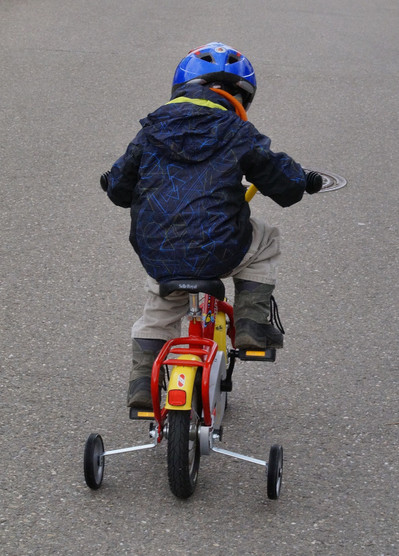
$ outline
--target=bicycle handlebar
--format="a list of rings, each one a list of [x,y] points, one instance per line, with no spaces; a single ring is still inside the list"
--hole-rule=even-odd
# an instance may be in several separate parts
[[[258,190],[255,185],[251,184],[247,189],[245,196],[245,201],[249,203],[255,195],[256,194]]]
[[[313,171],[306,172],[306,186],[305,191],[309,194],[313,194],[319,192],[322,188],[323,183],[323,179],[321,175],[317,172]],[[245,201],[249,203],[253,198],[258,190],[255,185],[251,184],[247,189],[245,196]]]

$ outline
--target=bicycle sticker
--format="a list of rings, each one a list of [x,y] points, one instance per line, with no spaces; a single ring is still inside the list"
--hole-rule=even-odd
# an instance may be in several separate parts
[[[211,324],[215,323],[215,314],[210,311],[208,311],[203,317],[205,327]]]
[[[179,388],[183,388],[185,384],[185,378],[186,378],[184,374],[180,374],[177,381],[177,384]]]

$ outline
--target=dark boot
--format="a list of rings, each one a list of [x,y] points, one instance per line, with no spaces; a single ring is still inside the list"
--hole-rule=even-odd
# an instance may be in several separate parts
[[[278,348],[283,348],[283,335],[280,330],[271,324],[271,303],[270,299],[274,289],[273,285],[266,284],[238,279],[234,279],[235,289],[235,295],[234,312],[236,331],[236,347],[239,349],[247,349],[264,350],[271,347]]]
[[[145,409],[152,409],[151,384],[152,366],[158,354],[165,342],[164,340],[150,339],[133,338],[132,344],[133,354],[132,370],[130,376],[127,400],[127,406],[130,407]],[[160,376],[161,385],[164,377]]]

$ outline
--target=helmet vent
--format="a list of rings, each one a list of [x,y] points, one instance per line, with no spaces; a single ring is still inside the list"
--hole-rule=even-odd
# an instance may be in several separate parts
[[[208,53],[204,53],[199,56],[200,59],[207,62],[213,63],[214,61],[213,57]]]
[[[228,56],[227,63],[227,64],[231,64],[235,63],[239,61],[239,57],[240,56],[231,54]]]

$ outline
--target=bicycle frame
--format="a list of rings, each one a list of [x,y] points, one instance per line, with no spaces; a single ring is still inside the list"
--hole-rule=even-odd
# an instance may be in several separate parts
[[[190,294],[189,328],[187,337],[175,338],[167,342],[161,350],[153,365],[151,384],[151,390],[153,402],[154,416],[158,424],[158,443],[162,438],[162,432],[168,410],[185,410],[191,408],[192,390],[198,366],[202,369],[202,380],[201,389],[204,426],[212,426],[212,409],[209,393],[210,387],[211,369],[218,351],[223,351],[227,363],[227,347],[226,336],[229,335],[234,346],[235,327],[234,326],[233,307],[225,301],[221,301],[206,293],[202,305],[198,305],[198,294]],[[160,408],[160,396],[159,379],[161,366],[173,366],[168,387],[168,398],[164,408]],[[229,328],[227,331],[226,320],[226,314],[229,320]]]

